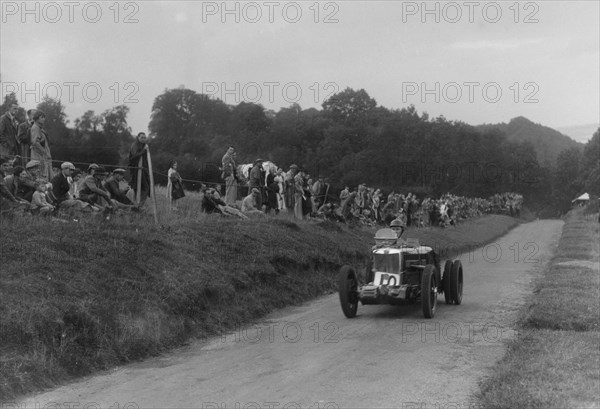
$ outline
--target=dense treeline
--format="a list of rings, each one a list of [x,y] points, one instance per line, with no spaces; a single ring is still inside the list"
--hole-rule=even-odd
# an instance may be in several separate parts
[[[363,90],[346,89],[325,101],[320,110],[292,105],[277,112],[266,110],[260,105],[245,102],[232,106],[189,89],[179,88],[166,90],[155,99],[149,128],[155,169],[164,174],[171,159],[178,159],[180,172],[185,179],[219,182],[220,159],[229,145],[235,145],[240,163],[250,162],[258,157],[273,161],[286,169],[292,162],[302,166],[312,175],[326,177],[334,187],[353,186],[363,183],[390,191],[436,196],[447,192],[467,196],[487,197],[498,192],[513,191],[524,195],[526,205],[536,208],[568,209],[571,199],[585,190],[596,195],[600,186],[598,166],[600,148],[597,131],[582,153],[577,147],[565,150],[559,154],[555,165],[539,166],[537,153],[532,143],[509,140],[501,127],[487,126],[477,128],[461,122],[449,121],[443,117],[431,118],[425,113],[419,114],[413,106],[400,109],[388,109],[381,106]],[[63,105],[58,101],[47,99],[37,106],[48,114],[47,127],[52,145],[53,158],[78,162],[94,162],[117,165],[126,163],[127,149],[132,140],[132,132],[127,123],[128,107],[118,106],[97,115],[91,110],[74,121],[74,126],[69,128]],[[2,107],[2,113],[15,96],[8,95]],[[157,182],[164,179],[158,174]]]

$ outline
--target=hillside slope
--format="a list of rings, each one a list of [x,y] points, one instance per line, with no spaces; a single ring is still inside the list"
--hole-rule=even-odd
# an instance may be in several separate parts
[[[575,141],[569,137],[551,128],[535,123],[523,117],[512,118],[509,123],[491,124],[485,124],[477,126],[480,130],[487,130],[491,128],[496,128],[505,133],[509,141],[518,142],[528,142],[532,144],[537,154],[537,158],[540,165],[547,166],[554,166],[557,157],[563,150],[575,147],[581,149],[583,148],[583,144]]]

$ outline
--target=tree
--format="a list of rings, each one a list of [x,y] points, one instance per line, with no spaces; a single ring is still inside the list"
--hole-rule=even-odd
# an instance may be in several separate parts
[[[561,152],[557,157],[556,168],[554,174],[554,181],[552,189],[554,202],[558,210],[565,212],[570,208],[571,200],[580,194],[582,187],[579,181],[581,154],[579,148],[571,148]]]
[[[580,175],[578,181],[580,186],[582,186],[584,190],[593,195],[600,195],[600,127],[594,134],[594,135],[584,147],[581,163]]]
[[[160,150],[175,156],[182,156],[189,153],[197,157],[209,158],[211,154],[210,144],[216,141],[223,141],[219,136],[226,133],[230,115],[229,108],[221,101],[212,99],[207,96],[185,88],[179,88],[166,91],[155,99],[152,110],[152,114],[149,129],[156,150]]]
[[[88,110],[79,118],[74,121],[75,129],[83,134],[88,134],[96,131],[101,127],[102,121],[102,117],[95,114],[94,110]]]
[[[19,105],[19,103],[15,93],[13,92],[6,95],[3,103],[0,107],[0,116],[7,112],[13,104]],[[23,108],[19,108],[15,116],[19,122],[23,122],[26,118],[25,110]]]
[[[266,146],[264,146],[265,138],[271,126],[271,122],[266,116],[264,107],[260,105],[252,103],[241,102],[231,110],[229,134],[233,136],[233,142],[239,147],[242,157],[237,159],[245,159],[255,158],[256,155],[264,155]]]
[[[364,89],[356,91],[347,87],[344,91],[333,95],[322,104],[324,113],[336,122],[348,125],[355,125],[369,119],[370,115],[375,109],[377,105],[376,100],[370,97]]]

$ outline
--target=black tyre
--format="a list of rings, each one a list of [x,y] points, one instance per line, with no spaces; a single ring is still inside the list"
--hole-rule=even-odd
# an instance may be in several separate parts
[[[365,270],[365,276],[364,274],[365,279],[365,283],[368,284],[374,281],[374,273],[372,270],[373,264],[371,260],[370,259],[367,263]]]
[[[460,260],[455,260],[452,265],[450,276],[450,293],[453,304],[460,305],[462,301],[463,289],[463,271],[462,264]]]
[[[350,266],[343,266],[340,271],[339,276],[339,297],[343,313],[348,318],[352,318],[356,316],[358,304],[358,282],[356,274]]]
[[[421,301],[423,313],[425,318],[433,318],[437,304],[437,287],[436,270],[433,265],[427,265],[422,273],[421,282]]]
[[[452,300],[450,288],[450,282],[451,278],[450,278],[452,266],[452,261],[448,260],[447,260],[444,267],[442,282],[443,286],[443,290],[446,304],[452,304]]]

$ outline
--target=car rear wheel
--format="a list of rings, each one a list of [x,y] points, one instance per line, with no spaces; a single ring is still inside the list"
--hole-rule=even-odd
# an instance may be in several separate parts
[[[451,278],[450,278],[452,266],[452,261],[448,260],[447,260],[444,267],[443,278],[442,277],[443,290],[446,304],[452,304],[452,301],[450,287],[450,282]]]
[[[435,267],[432,265],[427,265],[422,273],[421,282],[421,301],[423,313],[425,318],[433,318],[437,304],[437,283]]]
[[[462,264],[460,260],[455,260],[452,266],[450,277],[450,292],[452,300],[456,305],[460,305],[462,301],[463,289],[463,271]]]
[[[339,276],[339,295],[342,311],[347,318],[352,318],[356,316],[358,304],[358,282],[356,274],[350,266],[343,266],[340,271]]]

